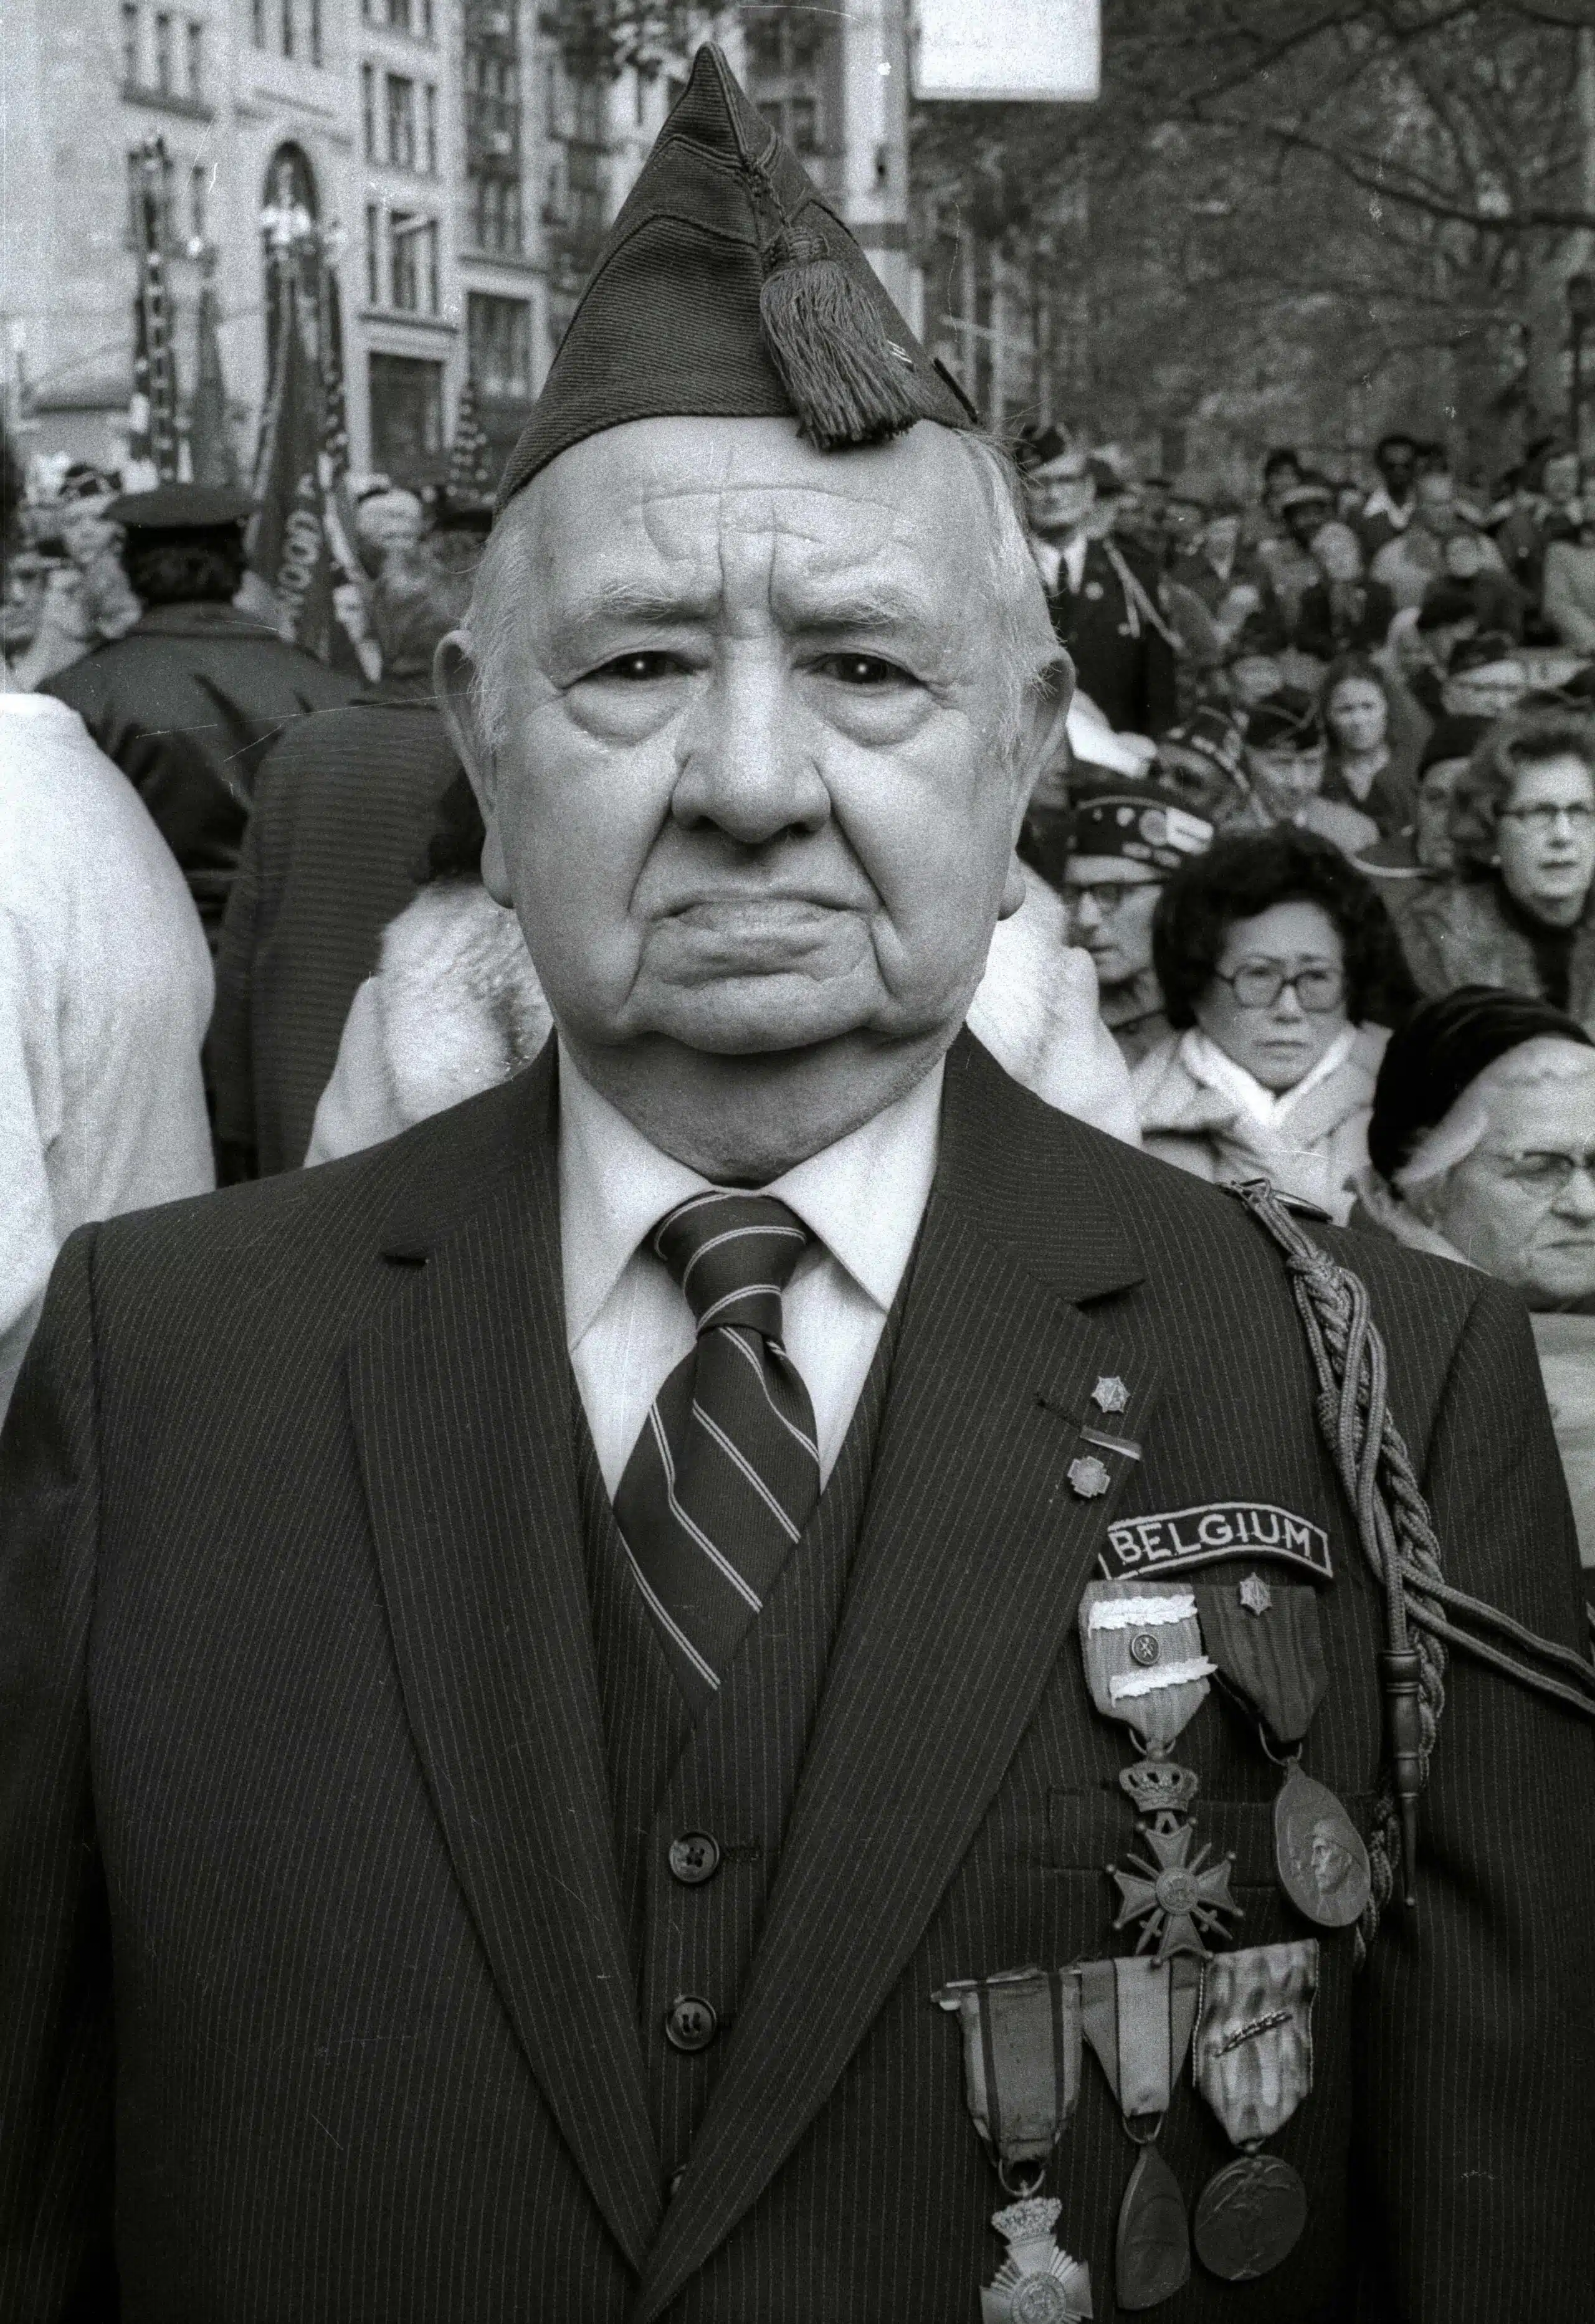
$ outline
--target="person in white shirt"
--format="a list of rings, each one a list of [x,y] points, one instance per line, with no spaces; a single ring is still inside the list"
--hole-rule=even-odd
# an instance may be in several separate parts
[[[211,1189],[215,1180],[198,1057],[212,1001],[212,972],[200,923],[180,870],[134,787],[93,742],[77,712],[44,695],[0,694],[0,1416],[5,1413],[60,1245],[82,1222]]]

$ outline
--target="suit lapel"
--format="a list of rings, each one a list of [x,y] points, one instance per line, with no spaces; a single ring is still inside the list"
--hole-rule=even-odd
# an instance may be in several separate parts
[[[512,2024],[571,2150],[622,2251],[640,2266],[662,2200],[621,1909],[570,1439],[570,1384],[564,1339],[550,1048],[502,1104],[512,1132],[467,1215],[394,1221],[383,1245],[390,1257],[419,1271],[350,1351],[351,1401],[406,1707],[447,1846]]]
[[[1156,1386],[1112,1333],[1005,1245],[1016,1240],[1080,1299],[1139,1279],[1138,1255],[1093,1186],[1089,1146],[1059,1183],[1056,1130],[1048,1139],[1051,1177],[1027,1183],[1023,1109],[1033,1106],[969,1043],[950,1059],[941,1170],[910,1286],[860,1554],[761,1943],[686,2180],[650,2253],[635,2317],[656,2317],[765,2188],[830,2092],[912,1953],[988,1808],[1063,1648],[1107,1521],[1133,1462],[1103,1448],[1108,1491],[1083,1499],[1070,1482],[1097,1380],[1116,1373],[1133,1388],[1129,1415],[1107,1428],[1141,1434]]]

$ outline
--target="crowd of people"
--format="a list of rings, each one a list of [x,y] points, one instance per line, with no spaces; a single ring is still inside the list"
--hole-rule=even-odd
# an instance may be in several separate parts
[[[1079,688],[1065,752],[1036,788],[1020,844],[1030,890],[1017,933],[1000,932],[974,1020],[1020,1077],[1182,1167],[1219,1182],[1260,1175],[1326,1215],[1482,1264],[1526,1295],[1556,1355],[1569,1464],[1595,1540],[1595,1478],[1581,1412],[1595,1401],[1595,506],[1587,526],[1578,460],[1548,444],[1490,500],[1461,488],[1438,448],[1397,433],[1377,446],[1372,486],[1331,478],[1289,450],[1269,453],[1249,507],[1141,483],[1056,425],[1022,433],[1016,450],[1035,558]],[[39,769],[48,742],[79,770],[91,737],[132,782],[186,881],[209,949],[172,942],[148,1047],[170,1049],[171,962],[186,962],[180,1021],[208,1015],[204,1080],[209,1138],[187,1137],[171,1183],[138,1174],[38,1202],[5,1268],[5,1379],[14,1375],[60,1232],[94,1209],[302,1166],[369,1145],[526,1064],[550,1022],[517,926],[481,885],[482,823],[433,696],[432,653],[464,610],[488,513],[371,478],[356,496],[359,580],[340,584],[331,664],[285,642],[245,566],[244,496],[181,486],[117,498],[113,480],[78,466],[50,476],[21,511],[6,596],[7,707],[8,761]],[[1491,1011],[1504,992],[1534,1011],[1530,1065],[1500,1084],[1487,1150],[1448,1132],[1415,1180],[1382,1125],[1459,1007]],[[1478,1181],[1465,1225],[1445,1236],[1440,1186]],[[51,810],[24,777],[12,812],[39,837]],[[1069,979],[1070,945],[1091,957],[1095,999]],[[39,1129],[29,1168],[47,1186],[51,1139]],[[1453,1097],[1475,1127],[1486,1118],[1471,1085]],[[78,710],[87,729],[43,715],[48,699]],[[1129,1074],[1103,1064],[1109,1035]]]

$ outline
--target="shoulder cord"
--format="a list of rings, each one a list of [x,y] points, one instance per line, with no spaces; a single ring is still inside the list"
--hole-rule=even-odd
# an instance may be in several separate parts
[[[1141,618],[1145,618],[1176,654],[1182,650],[1178,639],[1111,537],[1103,534],[1101,543],[1120,581],[1124,594],[1131,636],[1139,639]]]
[[[1319,1426],[1356,1519],[1361,1546],[1386,1602],[1386,1646],[1379,1656],[1390,1759],[1376,1803],[1370,1859],[1373,1894],[1359,1926],[1358,1966],[1361,1965],[1394,1887],[1397,1862],[1405,1868],[1404,1902],[1413,1910],[1418,1798],[1424,1787],[1443,1706],[1447,1647],[1472,1655],[1542,1696],[1595,1720],[1595,1666],[1574,1650],[1538,1637],[1517,1620],[1444,1582],[1438,1538],[1405,1443],[1389,1415],[1388,1354],[1362,1278],[1333,1259],[1304,1231],[1267,1179],[1231,1187],[1284,1253],[1317,1379]],[[1494,1644],[1455,1626],[1446,1609],[1497,1634]],[[1506,1650],[1502,1639],[1564,1674],[1554,1677]]]

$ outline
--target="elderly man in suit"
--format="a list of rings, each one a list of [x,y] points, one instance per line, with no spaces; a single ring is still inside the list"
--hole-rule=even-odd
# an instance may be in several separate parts
[[[439,666],[489,826],[484,876],[519,911],[558,1029],[527,1073],[348,1161],[84,1231],[65,1250],[6,1435],[0,1598],[0,1978],[5,1990],[0,2310],[7,2318],[502,2319],[870,2324],[1076,2318],[1157,2298],[1170,2318],[1574,2319],[1593,2260],[1585,2166],[1595,1899],[1572,1531],[1524,1314],[1482,1277],[1368,1245],[1397,1408],[1454,1584],[1550,1637],[1568,1708],[1452,1646],[1442,1707],[1426,1645],[1417,1854],[1391,1841],[1378,1659],[1407,1582],[1376,1587],[1318,1425],[1318,1384],[1277,1250],[1238,1204],[1028,1098],[961,1028],[1067,692],[1004,474],[834,218],[708,51],[632,195],[511,469],[468,620]],[[1222,1670],[1247,1672],[1269,1725],[1209,1693]]]

